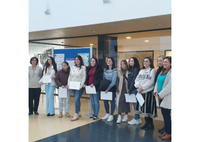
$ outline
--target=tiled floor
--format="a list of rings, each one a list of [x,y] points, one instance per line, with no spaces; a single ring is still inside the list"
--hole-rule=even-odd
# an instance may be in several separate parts
[[[107,130],[111,131],[111,135],[108,135],[109,138],[112,135],[112,131],[120,130],[118,131],[113,133],[126,133],[122,130],[125,130],[133,135],[135,135],[130,138],[127,139],[131,140],[131,141],[137,137],[135,133],[139,133],[140,137],[139,135],[141,141],[145,141],[146,137],[150,137],[154,138],[151,140],[159,141],[159,138],[158,140],[156,139],[158,134],[156,129],[159,129],[164,126],[163,121],[154,121],[157,120],[162,120],[162,116],[159,108],[158,111],[158,117],[153,121],[156,122],[155,127],[155,132],[149,132],[153,134],[151,135],[152,134],[145,135],[146,132],[138,128],[138,132],[133,129],[136,128],[136,130],[138,126],[129,126],[126,124],[121,124],[121,126],[116,124],[115,123],[116,119],[114,122],[108,123],[100,120],[93,123],[94,121],[89,119],[88,116],[85,116],[86,113],[89,113],[90,103],[89,104],[90,99],[81,99],[81,110],[82,116],[79,120],[72,122],[70,118],[64,116],[63,118],[58,118],[58,110],[55,110],[55,116],[49,117],[46,116],[46,111],[45,96],[41,95],[40,101],[39,110],[38,109],[39,115],[37,116],[33,115],[29,117],[29,140],[30,142],[35,141],[49,137],[63,132],[66,133],[67,130],[67,135],[63,134],[62,135],[61,139],[62,139],[66,140],[65,136],[69,135],[67,141],[71,141],[71,139],[75,138],[77,130],[81,137],[84,141],[88,141],[90,136],[94,134],[98,139],[99,135],[98,137],[99,132],[98,128],[100,125],[103,130],[102,134],[100,135],[105,135],[103,133],[106,129]],[[75,111],[75,108],[74,97],[70,97],[70,110],[69,112],[71,116],[73,116]],[[103,101],[100,101],[100,107],[99,118],[103,117],[105,115],[105,111]],[[59,98],[55,97],[55,107],[58,107],[58,99]],[[131,120],[133,115],[134,115],[134,111],[132,111],[129,115],[129,120]],[[97,132],[93,132],[92,128],[96,128]],[[84,133],[88,131],[92,131],[86,135]],[[118,140],[120,140],[121,142],[121,137],[119,135]],[[117,114],[116,110],[114,114]],[[87,136],[87,139],[83,138]],[[53,142],[56,142],[58,139],[55,141]]]

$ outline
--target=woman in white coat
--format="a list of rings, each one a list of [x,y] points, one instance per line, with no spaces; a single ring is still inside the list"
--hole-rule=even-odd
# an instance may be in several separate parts
[[[159,105],[160,104],[161,110],[164,120],[165,128],[165,132],[163,134],[159,135],[162,139],[170,139],[171,137],[171,57],[165,57],[164,60],[163,65],[163,69],[160,75],[158,76],[156,84],[154,89],[154,93],[158,99],[157,100],[161,99],[162,100],[161,104],[158,102],[157,104]]]
[[[55,78],[55,76],[57,72],[57,67],[55,61],[53,57],[49,56],[47,59],[47,60],[43,68],[43,77],[45,76],[50,76],[51,80],[52,81],[48,83],[44,83],[44,81],[42,77],[41,80],[38,82],[42,85],[45,84],[46,101],[46,110],[47,116],[53,116],[55,115],[54,104],[54,91],[56,87]]]

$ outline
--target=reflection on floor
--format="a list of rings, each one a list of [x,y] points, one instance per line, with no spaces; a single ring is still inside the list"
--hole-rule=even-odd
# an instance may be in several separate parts
[[[45,95],[41,95],[39,107],[39,111],[38,109],[39,114],[38,116],[34,115],[29,116],[29,142],[31,142],[46,138],[63,132],[72,132],[68,130],[72,130],[73,133],[70,133],[70,136],[67,137],[71,138],[74,137],[76,131],[77,134],[77,131],[81,131],[80,135],[84,135],[83,138],[87,136],[87,137],[91,135],[90,132],[93,129],[88,129],[89,127],[93,128],[94,127],[98,129],[99,128],[98,124],[102,125],[100,127],[104,129],[103,131],[110,131],[112,132],[118,130],[117,135],[120,131],[120,135],[126,132],[122,132],[125,131],[130,131],[131,135],[136,135],[134,134],[138,132],[134,130],[133,128],[138,127],[134,126],[130,126],[124,127],[128,124],[122,124],[119,126],[115,124],[116,120],[113,122],[107,124],[106,122],[104,123],[100,120],[94,123],[93,124],[94,121],[88,118],[89,117],[84,115],[88,113],[89,113],[90,104],[90,100],[88,99],[81,99],[81,111],[82,117],[77,121],[73,122],[72,123],[71,118],[67,117],[58,118],[58,114],[59,114],[58,110],[55,110],[55,116],[47,117],[46,114],[46,97]],[[162,128],[164,124],[160,109],[158,109],[158,116],[155,120],[154,118],[155,125],[155,129],[160,129],[161,128]],[[74,97],[70,97],[70,105],[69,112],[71,116],[73,116],[75,111],[75,108]],[[100,101],[100,107],[99,118],[102,118],[105,114],[104,104],[103,101]],[[106,135],[106,133],[104,134],[98,130],[97,129],[97,133],[92,131],[92,135],[100,134],[100,136]],[[134,111],[132,111],[129,115],[128,119],[131,120],[134,115]],[[56,97],[54,98],[55,102],[55,107],[58,107],[58,98]],[[140,136],[144,136],[145,132],[145,131],[140,130],[142,131],[139,131]],[[157,130],[154,134],[153,134],[155,138],[157,138]],[[87,135],[83,134],[88,131]],[[118,114],[116,110],[114,114]],[[107,127],[111,125],[112,123],[112,127]],[[121,125],[121,129],[117,128],[120,127]],[[143,117],[141,115],[142,119],[143,121]],[[87,124],[91,124],[92,125],[87,125]],[[111,136],[109,136],[110,138],[111,140]],[[136,137],[138,136],[133,136]],[[142,138],[145,139],[147,138]]]
[[[163,123],[162,121],[156,120],[154,122],[154,126],[155,128],[151,130],[142,130],[140,129],[141,125],[127,125],[127,123],[116,124],[117,115],[114,116],[114,120],[113,122],[109,122],[102,120],[97,121],[68,131],[58,134],[52,136],[41,140],[36,141],[39,142],[96,142],[133,142],[131,141],[140,142],[162,142],[161,138],[158,137],[158,130]],[[167,141],[171,142],[171,140],[164,140]]]

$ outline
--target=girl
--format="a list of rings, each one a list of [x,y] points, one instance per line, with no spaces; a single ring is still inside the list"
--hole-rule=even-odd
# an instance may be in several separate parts
[[[51,83],[46,83],[45,85],[46,101],[46,110],[47,116],[54,116],[55,114],[54,105],[54,101],[53,97],[54,95],[54,91],[56,87],[55,79],[55,75],[57,72],[57,66],[55,62],[54,58],[49,56],[47,59],[47,60],[43,68],[43,76],[46,75],[50,75],[51,77]],[[44,83],[42,81],[43,77],[39,82],[43,85]]]
[[[105,120],[109,121],[109,122],[113,120],[113,116],[115,108],[115,99],[116,85],[115,87],[117,76],[117,69],[115,67],[115,62],[113,58],[112,57],[108,57],[107,61],[107,65],[105,69],[104,68],[103,79],[106,79],[111,81],[111,83],[105,92],[106,94],[109,91],[111,91],[113,95],[112,96],[112,101],[110,101],[111,105],[111,114],[109,114],[109,107],[108,100],[104,100],[104,106],[106,111],[106,115],[101,119]]]
[[[95,87],[96,89],[96,94],[90,94],[90,99],[93,111],[93,116],[89,117],[92,118],[94,119],[92,120],[97,120],[98,118],[99,111],[100,107],[99,102],[100,94],[99,90],[100,82],[103,78],[103,71],[102,67],[98,64],[98,61],[96,57],[92,57],[91,60],[89,67],[87,69],[87,75],[85,83],[83,87],[85,88],[88,85],[92,86],[90,87]]]
[[[116,85],[116,95],[119,95],[118,113],[118,116],[117,123],[126,122],[128,119],[128,112],[130,112],[130,107],[129,103],[127,103],[125,98],[125,94],[128,93],[128,79],[129,69],[128,64],[126,60],[122,60],[121,63],[121,69],[118,73],[118,77]],[[121,120],[121,113],[125,113],[123,120]]]
[[[31,67],[30,65],[29,70],[29,115],[32,115],[33,113],[33,109],[35,115],[39,115],[38,111],[39,101],[41,90],[41,85],[39,83],[40,78],[41,80],[42,75],[42,71],[41,67],[37,66],[38,62],[38,58],[34,57],[33,56],[30,60]],[[33,99],[34,101],[34,108],[33,105]]]
[[[70,68],[68,62],[63,62],[62,65],[62,70],[58,71],[56,75],[55,81],[58,87],[67,88],[69,74],[70,72]],[[69,89],[67,89],[68,93],[67,91],[67,98],[59,98],[59,112],[60,112],[58,117],[60,118],[64,115],[62,113],[63,111],[63,100],[65,104],[65,116],[70,117],[69,112],[69,103],[70,93]]]
[[[153,61],[150,57],[146,57],[143,61],[143,69],[141,70],[140,71],[135,80],[135,85],[134,85],[137,89],[139,94],[140,92],[145,102],[144,103],[142,106],[137,102],[135,113],[138,114],[142,114],[145,118],[145,124],[140,128],[143,129],[150,129],[154,128],[153,121],[152,117],[153,118],[157,117],[157,111],[155,97],[153,94],[154,85],[154,81],[156,72],[153,65]]]
[[[80,109],[81,104],[80,99],[82,95],[84,90],[83,86],[86,79],[86,67],[84,65],[82,57],[79,55],[78,54],[75,58],[75,65],[71,67],[70,75],[69,75],[67,88],[69,89],[70,81],[73,81],[80,82],[80,86],[79,90],[76,90],[72,89],[72,92],[75,98],[75,113],[72,119],[70,120],[74,121],[79,119],[80,116],[81,118]]]
[[[162,139],[170,139],[171,137],[171,103],[171,57],[165,57],[164,60],[163,65],[163,69],[160,75],[158,76],[154,91],[154,93],[158,99],[161,99],[162,101],[160,105],[162,114],[164,119],[165,127],[164,125],[165,132],[163,134],[159,135]]]
[[[135,88],[134,83],[135,85],[135,80],[140,70],[140,67],[138,59],[134,57],[131,57],[129,60],[130,71],[128,77],[128,83],[129,95],[134,94],[136,95],[137,93],[137,88]],[[142,123],[141,118],[140,120],[140,116],[139,114],[135,114],[135,116],[132,120],[127,123],[131,125],[137,124],[135,125]],[[134,109],[136,109],[136,103],[133,103]]]

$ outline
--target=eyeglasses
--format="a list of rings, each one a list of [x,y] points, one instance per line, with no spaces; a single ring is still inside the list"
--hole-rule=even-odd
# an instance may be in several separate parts
[[[150,62],[148,61],[142,61],[145,62]]]

